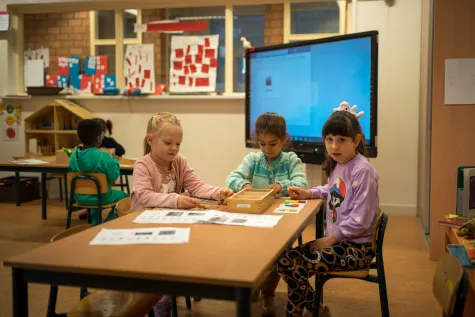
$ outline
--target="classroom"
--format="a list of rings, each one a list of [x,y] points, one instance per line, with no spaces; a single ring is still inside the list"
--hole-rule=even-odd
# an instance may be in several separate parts
[[[0,317],[46,316],[157,317],[205,316],[272,317],[475,316],[475,132],[471,127],[475,112],[475,0],[135,0],[0,0],[0,264]]]

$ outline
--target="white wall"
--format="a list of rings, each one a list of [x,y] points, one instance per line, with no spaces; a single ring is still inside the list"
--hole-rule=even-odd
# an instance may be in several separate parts
[[[416,215],[417,191],[417,158],[421,20],[421,0],[398,0],[393,7],[387,7],[383,1],[369,1],[359,2],[357,18],[357,31],[376,30],[380,31],[379,60],[379,107],[378,111],[379,157],[371,161],[380,173],[380,203],[385,211],[394,214],[405,214]],[[182,121],[184,128],[184,139],[182,151],[201,178],[210,184],[222,185],[229,172],[238,165],[248,151],[244,146],[244,117],[245,109],[243,100],[203,100],[199,101],[171,100],[160,100],[100,101],[82,100],[78,102],[100,117],[112,120],[115,126],[113,137],[125,146],[128,156],[136,157],[141,155],[146,122],[152,113],[160,111],[170,111],[176,113]],[[0,139],[0,160],[9,159],[13,155],[22,155],[24,149],[23,134],[19,142],[7,143]],[[46,104],[49,99],[37,98],[32,100],[18,100],[23,106],[25,116]],[[320,172],[314,167],[307,169],[310,183],[319,184]],[[0,39],[0,69],[7,69],[8,63],[5,57],[5,43]],[[4,92],[7,85],[7,76],[0,76],[0,92]]]

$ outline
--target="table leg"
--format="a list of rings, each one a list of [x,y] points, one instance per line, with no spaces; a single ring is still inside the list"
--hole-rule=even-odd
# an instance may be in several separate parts
[[[28,287],[27,283],[23,278],[23,270],[12,268],[12,293],[13,313],[13,317],[28,317]]]
[[[20,206],[21,202],[21,195],[20,191],[21,185],[20,178],[20,174],[19,172],[15,172],[15,192],[16,206]]]
[[[323,204],[320,208],[319,212],[317,213],[316,220],[316,239],[322,238],[324,236],[324,232],[325,214],[325,204]]]
[[[251,315],[251,308],[252,298],[251,289],[247,288],[240,288],[236,289],[236,299],[237,305],[236,316],[239,317],[250,317]]]
[[[42,220],[47,219],[47,209],[46,205],[47,201],[47,194],[46,173],[41,173],[41,187],[42,193],[41,191],[42,199]]]

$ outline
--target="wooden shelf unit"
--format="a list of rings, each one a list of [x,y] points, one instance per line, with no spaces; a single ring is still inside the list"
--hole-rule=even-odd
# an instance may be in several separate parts
[[[80,142],[77,136],[77,124],[80,120],[94,118],[93,114],[79,105],[69,100],[61,99],[55,99],[53,102],[40,109],[25,119],[25,153],[31,153],[30,144],[29,139],[37,139],[37,144],[38,154],[45,155],[55,155],[56,151],[64,147],[72,147],[77,146]]]

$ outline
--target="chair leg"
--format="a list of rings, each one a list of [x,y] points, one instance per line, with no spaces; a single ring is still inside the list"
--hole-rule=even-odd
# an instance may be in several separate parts
[[[60,178],[58,178],[59,187],[60,201],[63,201],[63,197],[62,184],[62,179]]]
[[[319,317],[320,307],[321,302],[322,304],[323,298],[323,290],[324,284],[331,278],[323,274],[318,274],[314,277],[316,277],[315,290],[315,301],[314,301],[312,317]]]
[[[130,190],[128,177],[127,175],[123,175],[125,176],[125,180],[126,184],[127,194],[130,195]]]
[[[58,286],[52,285],[50,287],[50,292],[48,302],[47,313],[47,317],[55,317],[56,313],[55,312],[56,305],[58,292]]]
[[[66,229],[69,229],[71,225],[71,220],[73,209],[73,197],[71,193],[71,196],[69,200],[68,211],[66,225]]]
[[[194,297],[194,301],[197,302],[201,301],[203,299],[200,297]]]
[[[188,296],[186,296],[185,299],[187,309],[191,310],[191,298]]]
[[[64,174],[64,190],[65,200],[66,210],[68,207],[68,189],[67,178],[67,174]]]
[[[172,312],[171,316],[174,317],[178,317],[177,306],[176,298],[175,296],[171,296],[171,308]]]
[[[381,260],[381,262],[379,265],[378,271],[379,287],[380,299],[381,311],[382,317],[388,317],[390,316],[389,311],[388,298],[387,294],[387,290],[385,276],[384,265]]]
[[[298,242],[299,246],[303,244],[303,239],[301,234],[298,238]]]

